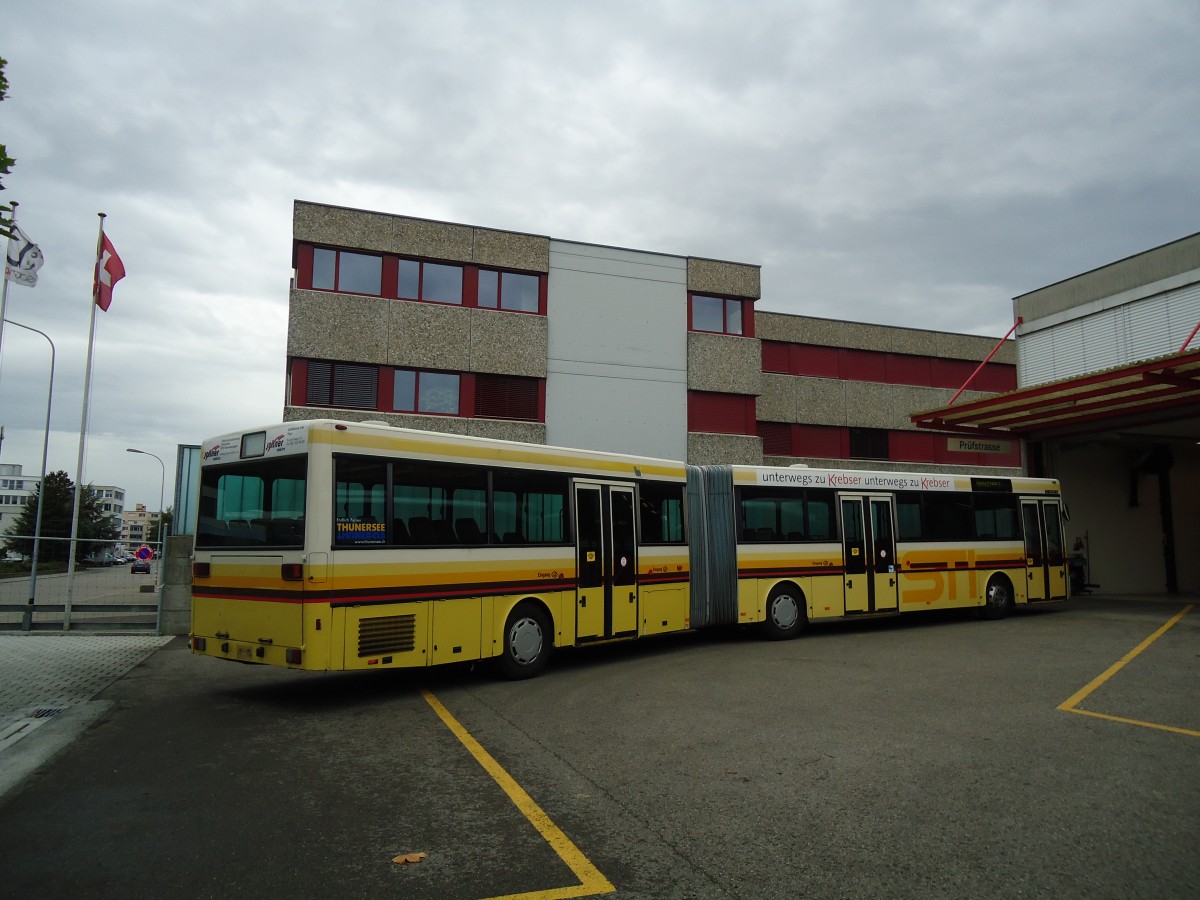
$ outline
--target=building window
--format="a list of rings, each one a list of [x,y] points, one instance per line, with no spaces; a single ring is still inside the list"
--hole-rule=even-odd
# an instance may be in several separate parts
[[[688,391],[688,432],[752,435],[757,434],[755,417],[756,401],[755,396],[710,392]]]
[[[537,313],[539,309],[539,299],[540,285],[537,276],[512,272],[503,272],[481,269],[478,274],[478,307],[520,312]]]
[[[741,299],[697,294],[691,294],[690,298],[689,317],[691,330],[742,336],[753,330],[746,327],[746,308],[752,309],[752,304]]]
[[[294,406],[333,407],[376,410],[380,412],[503,419],[539,422],[544,420],[544,378],[422,370],[294,358],[290,362],[289,403]]]
[[[463,305],[463,270],[462,266],[402,259],[398,261],[398,273],[397,296],[401,299],[408,299],[457,305]]]
[[[378,256],[315,247],[313,257],[312,287],[315,289],[374,295],[378,296],[381,292],[382,278],[382,258]]]
[[[856,459],[868,459],[885,460],[889,458],[888,431],[883,429],[867,428],[853,428],[849,428],[849,447],[850,457]]]
[[[374,366],[316,361],[309,361],[307,368],[306,404],[312,406],[328,406],[346,408],[377,409],[378,370]]]
[[[346,292],[374,296],[545,315],[545,275],[493,269],[481,269],[474,266],[326,248],[298,242],[295,246],[296,286],[301,289]]]
[[[401,412],[413,412],[423,414],[458,415],[460,407],[460,375],[451,373],[397,369],[394,373],[392,411]]]
[[[792,425],[787,423],[759,421],[757,425],[758,434],[763,443],[763,455],[768,456],[792,456]]]
[[[485,374],[477,374],[475,378],[475,413],[476,417],[532,421],[539,421],[539,379],[523,377]]]

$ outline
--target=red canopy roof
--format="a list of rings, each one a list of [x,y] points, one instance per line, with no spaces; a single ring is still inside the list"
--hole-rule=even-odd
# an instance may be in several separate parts
[[[1041,440],[1071,437],[1132,428],[1200,416],[1200,349],[1193,349],[1081,376],[1033,386],[979,400],[962,403],[912,415],[911,420],[920,428],[1010,437],[1018,436]]]

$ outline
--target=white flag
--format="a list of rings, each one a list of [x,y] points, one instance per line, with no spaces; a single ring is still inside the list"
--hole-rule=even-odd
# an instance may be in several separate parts
[[[34,244],[20,228],[14,226],[13,233],[8,242],[5,270],[5,278],[16,284],[32,287],[36,286],[38,269],[43,265],[44,257],[38,245]]]

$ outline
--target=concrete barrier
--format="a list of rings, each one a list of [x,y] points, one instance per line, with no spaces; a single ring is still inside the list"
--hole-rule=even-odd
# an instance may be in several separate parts
[[[166,537],[163,565],[163,588],[160,605],[159,624],[159,634],[186,635],[190,630],[193,540],[191,535]]]

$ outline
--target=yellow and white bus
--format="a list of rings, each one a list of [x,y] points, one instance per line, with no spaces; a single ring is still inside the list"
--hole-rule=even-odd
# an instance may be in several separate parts
[[[735,581],[740,621],[762,621],[772,637],[790,637],[806,622],[978,606],[987,618],[1003,618],[1015,605],[1066,599],[1068,595],[1068,568],[1063,539],[1063,507],[1059,482],[1055,479],[978,477],[943,474],[733,466],[709,475],[732,493],[733,503],[708,504],[709,517],[731,515],[725,527],[736,539],[736,576],[727,565],[718,570],[728,592]]]
[[[689,629],[689,562],[684,519],[686,471],[682,463],[394,428],[383,425],[320,420],[284,424],[215,438],[204,445],[193,577],[192,650],[223,658],[320,670],[421,666],[494,658],[509,677],[529,677],[544,667],[551,648]]]
[[[792,638],[809,622],[976,605],[995,618],[1019,604],[1067,596],[1058,482],[1047,479],[974,479],[964,476],[729,466],[690,466],[678,462],[394,428],[379,424],[318,420],[289,423],[216,437],[204,444],[193,574],[192,652],[226,659],[314,670],[408,667],[493,658],[507,677],[530,677],[544,668],[552,649],[719,625],[758,624],[770,638]]]

